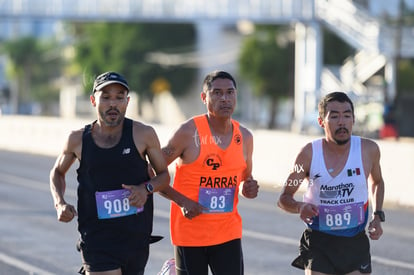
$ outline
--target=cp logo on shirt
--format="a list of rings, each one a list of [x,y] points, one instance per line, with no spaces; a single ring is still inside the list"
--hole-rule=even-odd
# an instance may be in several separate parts
[[[206,163],[207,165],[212,167],[212,170],[217,170],[217,169],[220,165],[220,163],[216,162],[214,162],[214,160],[210,158],[208,159],[207,159]]]
[[[205,164],[213,170],[217,170],[221,165],[221,159],[216,155],[208,155],[205,160]]]

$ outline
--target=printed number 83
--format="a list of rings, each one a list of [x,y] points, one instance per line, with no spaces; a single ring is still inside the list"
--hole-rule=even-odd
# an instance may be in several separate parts
[[[210,209],[217,209],[217,208],[221,209],[225,208],[225,196],[221,196],[217,197],[218,196],[212,196],[210,202]]]

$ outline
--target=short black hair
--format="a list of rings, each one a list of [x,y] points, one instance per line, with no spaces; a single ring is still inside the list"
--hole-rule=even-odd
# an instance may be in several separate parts
[[[347,102],[351,105],[352,115],[354,117],[355,117],[354,112],[354,107],[353,103],[346,93],[337,91],[336,92],[332,92],[323,97],[320,101],[318,105],[319,118],[324,119],[326,115],[326,108],[328,103],[330,102],[337,101],[342,103]]]
[[[211,89],[213,81],[219,78],[222,79],[228,79],[232,81],[234,85],[235,88],[237,88],[236,82],[232,75],[229,73],[224,71],[216,70],[212,72],[208,74],[207,74],[203,82],[203,92],[205,92]]]

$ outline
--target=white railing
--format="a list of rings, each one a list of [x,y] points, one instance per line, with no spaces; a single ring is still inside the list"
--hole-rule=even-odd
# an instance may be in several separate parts
[[[388,56],[392,56],[399,55],[403,57],[414,57],[414,28],[410,27],[401,28],[400,37],[398,37],[398,30],[384,24],[377,18],[368,14],[363,8],[356,5],[350,0],[316,0],[316,13],[317,17],[339,36],[352,46],[360,50],[364,50],[371,53],[376,53]]]
[[[116,1],[108,0],[14,0],[0,0],[0,18],[15,17],[31,17],[69,19],[105,20],[156,21],[164,22],[206,20],[213,20],[218,19],[222,22],[230,21],[234,22],[241,19],[245,19],[257,22],[282,22],[287,23],[293,20],[314,20],[314,0],[308,0],[139,0],[122,0]]]
[[[322,70],[321,75],[321,95],[324,95],[329,92],[336,91],[344,91],[346,90],[343,84],[339,78],[339,70],[338,66],[333,67],[329,67],[325,66]],[[337,73],[334,72],[337,71]]]
[[[347,59],[341,68],[340,71],[341,78],[345,84],[348,84],[357,81],[361,83],[365,82],[370,77],[380,70],[386,63],[386,58],[383,54],[374,53],[362,50],[358,52],[354,56]]]
[[[326,25],[349,44],[365,54],[362,59],[356,56],[352,59],[353,63],[347,62],[341,70],[341,77],[331,74],[326,70],[322,73],[321,81],[333,87],[338,85],[338,78],[347,82],[358,80],[351,85],[363,91],[361,83],[385,64],[385,57],[394,57],[398,55],[402,57],[414,57],[414,28],[403,28],[400,32],[383,24],[376,18],[370,15],[361,7],[356,6],[351,0],[121,0],[117,1],[107,0],[0,0],[0,18],[37,18],[42,19],[118,21],[191,22],[202,20],[217,20],[223,23],[229,22],[233,24],[242,19],[251,21],[255,23],[271,23],[284,24],[297,21],[308,22],[318,20]]]
[[[397,41],[397,31],[384,25],[376,18],[370,15],[361,7],[356,6],[351,0],[122,0],[116,1],[108,0],[0,0],[0,18],[4,19],[11,18],[27,18],[100,21],[140,21],[177,22],[181,21],[192,22],[198,20],[218,20],[224,23],[229,22],[234,23],[242,19],[251,21],[255,23],[274,23],[283,24],[298,21],[302,22],[320,20],[333,30],[349,44],[358,49],[364,49],[370,52],[383,54],[387,56],[393,56],[397,54],[403,57],[414,57],[414,28],[406,28],[401,31],[401,40]],[[401,45],[401,49],[397,49],[397,45]]]
[[[380,24],[375,18],[370,16],[366,13],[359,9],[349,0],[342,0],[338,1],[332,0],[316,0],[316,11],[318,17],[332,30],[352,46],[359,49],[366,49],[370,51],[378,52],[378,40],[380,29]]]
[[[335,74],[331,72],[332,68],[325,68],[321,76],[321,90],[333,89],[335,85],[331,84],[338,83],[342,83],[335,87],[347,90],[351,90],[359,94],[363,94],[367,92],[367,88],[363,83],[367,80],[379,70],[386,65],[387,59],[397,56],[406,57],[414,57],[414,28],[402,28],[399,30],[384,24],[377,18],[371,16],[361,7],[356,6],[351,0],[316,0],[316,15],[329,28],[349,44],[358,50],[356,55],[348,58],[339,70],[339,74]]]

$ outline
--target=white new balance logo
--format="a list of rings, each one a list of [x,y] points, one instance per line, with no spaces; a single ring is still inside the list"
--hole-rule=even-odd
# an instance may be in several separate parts
[[[130,152],[130,148],[124,148],[122,154],[125,155],[129,154]]]
[[[369,266],[369,264],[365,264],[364,266],[363,263],[360,267],[360,270],[363,271],[367,270]]]

